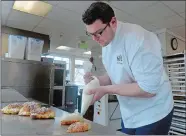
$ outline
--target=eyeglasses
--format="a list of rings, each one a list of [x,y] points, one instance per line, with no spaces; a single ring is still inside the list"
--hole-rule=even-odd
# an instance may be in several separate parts
[[[94,33],[90,33],[86,31],[86,35],[89,36],[101,37],[102,35],[102,34],[109,24],[109,22],[103,29],[99,30],[98,31]]]

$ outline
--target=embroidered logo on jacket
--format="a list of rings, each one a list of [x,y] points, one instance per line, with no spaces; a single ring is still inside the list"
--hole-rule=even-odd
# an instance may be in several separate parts
[[[123,62],[122,55],[118,55],[120,56],[117,56],[117,64],[123,64]]]

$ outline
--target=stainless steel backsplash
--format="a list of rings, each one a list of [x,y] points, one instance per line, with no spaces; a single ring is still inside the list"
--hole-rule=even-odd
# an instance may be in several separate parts
[[[52,95],[53,89],[52,91],[54,79],[54,65],[46,62],[42,62],[25,60],[21,60],[6,58],[2,58],[1,65],[2,74],[1,77],[1,88],[3,89],[10,88],[14,89],[27,98],[32,98],[45,103],[50,104],[51,102]],[[3,93],[2,91],[2,95],[3,97]]]

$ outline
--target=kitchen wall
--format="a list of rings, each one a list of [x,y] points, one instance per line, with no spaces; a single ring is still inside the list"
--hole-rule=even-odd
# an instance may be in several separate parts
[[[3,55],[4,57],[4,54],[8,52],[8,34],[3,34],[1,35],[2,39],[1,37],[2,43],[1,41],[2,45],[2,46],[0,54],[2,56]]]
[[[2,47],[1,44],[1,40],[2,38],[0,38],[0,77],[1,77],[1,51]],[[0,79],[0,108],[1,106],[1,78]],[[1,37],[1,26],[0,28],[0,37]],[[1,24],[1,17],[0,19],[0,26]],[[1,131],[1,126],[0,128],[0,133]],[[1,0],[0,3],[1,4]],[[0,7],[1,8],[1,6]],[[0,10],[1,10],[1,9],[0,9]]]
[[[175,36],[169,33],[167,33],[166,38],[167,44],[167,48],[166,49],[167,55],[170,55],[182,52],[185,50],[185,41],[184,41],[178,37]],[[176,37],[178,42],[178,46],[177,50],[173,51],[175,50],[172,50],[171,46],[170,48],[171,44],[171,39],[173,38]]]
[[[78,48],[77,50],[75,49],[67,51],[63,50],[52,49],[54,50],[50,50],[50,54],[53,54],[59,56],[71,57],[80,58],[90,58],[90,55],[84,54],[83,53],[83,52],[78,51]]]
[[[4,56],[5,53],[8,52],[8,37],[10,34],[17,35],[21,35],[23,36],[36,38],[44,40],[43,53],[47,53],[50,48],[50,43],[49,36],[47,35],[37,33],[29,31],[18,29],[10,27],[4,26],[1,27],[2,31],[2,36],[1,34],[2,40],[2,50],[0,54],[2,56]]]
[[[166,29],[161,29],[163,30],[159,30],[155,32],[157,35],[162,45],[162,55],[165,56],[174,54],[182,52],[186,49],[185,39],[178,35]],[[175,50],[174,51],[171,47],[171,40],[172,38],[176,38],[178,42],[178,48]]]

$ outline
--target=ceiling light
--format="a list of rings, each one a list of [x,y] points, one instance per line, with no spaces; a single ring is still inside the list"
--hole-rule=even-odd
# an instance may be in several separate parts
[[[55,49],[64,50],[70,50],[72,48],[65,46],[60,46]]]
[[[45,2],[39,1],[15,1],[13,7],[13,9],[17,10],[31,14],[44,17],[45,16],[49,13],[52,8],[52,5],[49,4]]]
[[[91,55],[91,51],[86,51],[88,52],[84,52],[84,54]]]
[[[46,58],[54,58],[54,56],[48,55],[47,54]]]

